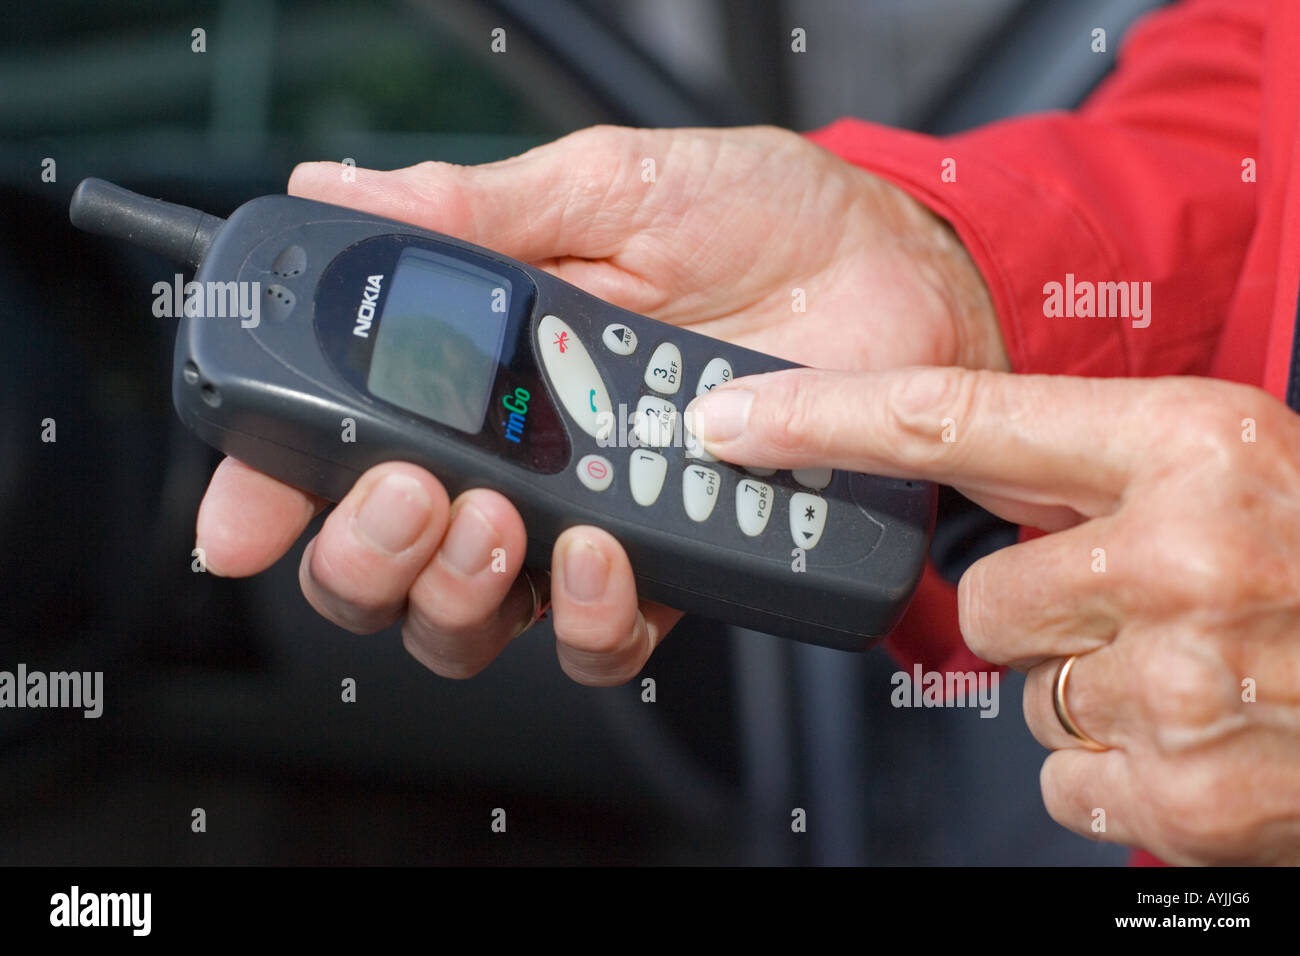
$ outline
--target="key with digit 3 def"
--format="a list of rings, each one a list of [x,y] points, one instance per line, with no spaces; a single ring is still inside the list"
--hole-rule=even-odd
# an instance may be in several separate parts
[[[253,198],[224,220],[88,178],[75,190],[69,215],[78,228],[137,244],[195,269],[198,306],[179,317],[172,394],[182,423],[213,447],[293,486],[338,501],[367,468],[389,460],[413,461],[439,478],[452,496],[476,486],[499,490],[517,507],[528,533],[527,565],[546,567],[555,538],[567,527],[588,523],[608,530],[626,549],[642,596],[722,622],[841,649],[862,649],[884,636],[902,615],[922,573],[934,518],[935,487],[928,483],[822,469],[783,471],[733,466],[712,458],[682,426],[682,412],[691,398],[733,378],[795,366],[618,308],[525,263],[448,236],[348,209],[287,196]],[[210,314],[212,301],[255,290],[257,322]]]

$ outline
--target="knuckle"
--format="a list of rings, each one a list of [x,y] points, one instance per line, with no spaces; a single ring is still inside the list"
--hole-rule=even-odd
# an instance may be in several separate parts
[[[456,635],[480,633],[486,631],[496,614],[496,607],[485,607],[463,595],[451,595],[444,593],[422,575],[413,586],[409,596],[408,621],[423,632],[440,635]]]
[[[421,182],[462,168],[448,162],[429,159],[417,162],[404,170],[414,182]]]
[[[472,218],[470,206],[466,191],[466,167],[442,161],[424,160],[401,171],[401,177],[395,181],[390,199],[395,202],[402,215],[416,223],[434,215],[441,224],[440,228],[455,231],[465,228]]]
[[[769,124],[759,124],[742,129],[734,139],[756,144],[755,148],[769,154],[775,154],[785,157],[788,152],[805,155],[817,150],[805,137],[788,129]]]
[[[636,155],[640,132],[633,128],[609,124],[597,124],[577,131],[558,141],[565,153],[571,152],[580,157],[583,167],[607,170],[617,170]]]
[[[608,624],[600,622],[566,623],[557,620],[555,628],[558,639],[584,657],[607,660],[619,654],[626,647],[626,635]]]
[[[611,671],[579,671],[565,667],[566,674],[576,681],[588,687],[616,687],[627,683],[638,674],[640,668],[627,668]]]
[[[808,372],[779,377],[774,387],[759,392],[752,413],[751,422],[777,460],[799,460],[814,449],[812,437],[824,431],[824,413],[812,390],[804,387]],[[766,462],[755,462],[751,464],[769,464]]]
[[[598,652],[566,642],[562,639],[556,648],[563,671],[575,681],[586,686],[607,687],[622,685],[633,679],[645,665],[646,657],[628,653],[625,647],[623,653],[619,654],[612,651]]]
[[[1198,527],[1173,521],[1161,523],[1164,539],[1145,565],[1138,582],[1146,588],[1146,606],[1163,608],[1166,612],[1193,613],[1202,618],[1222,621],[1239,616],[1247,609],[1292,602],[1300,582],[1300,572],[1286,556],[1257,537],[1250,538],[1246,525],[1257,530],[1276,525],[1277,515],[1261,516],[1256,524],[1234,509],[1232,518],[1209,518]]]
[[[1185,467],[1190,461],[1194,466],[1220,474],[1233,473],[1240,464],[1246,445],[1242,440],[1242,418],[1272,414],[1253,393],[1257,390],[1237,386],[1208,390],[1201,383],[1179,381],[1159,390],[1154,397],[1153,420],[1169,424],[1169,433],[1181,454],[1176,456],[1176,467]]]
[[[988,371],[948,367],[931,369],[898,378],[890,385],[885,406],[889,418],[886,432],[905,445],[905,457],[926,467],[958,459],[965,447],[961,437],[972,429],[978,409],[979,396],[988,389]]]
[[[480,674],[490,661],[450,655],[444,652],[438,642],[431,640],[427,634],[414,627],[409,617],[402,630],[402,638],[404,649],[418,662],[439,676],[455,680],[465,680]]]
[[[325,608],[317,606],[317,610],[333,624],[353,634],[361,636],[371,635],[383,629],[390,622],[368,616],[363,612],[351,609]]]
[[[341,555],[328,548],[315,547],[308,565],[308,573],[316,589],[350,619],[368,618],[392,607],[392,598],[366,580],[366,576],[351,564],[346,555],[346,551]]]
[[[649,194],[641,185],[640,168],[643,161],[654,153],[651,133],[639,129],[610,125],[596,125],[572,133],[553,144],[554,151],[546,154],[547,166],[564,185],[559,189],[563,196],[561,203],[567,216],[592,217],[593,229],[601,236],[608,227],[614,234],[619,231],[613,224],[635,216]],[[538,150],[551,150],[550,145]]]
[[[1175,753],[1198,746],[1230,729],[1233,724],[1237,698],[1235,678],[1225,664],[1212,639],[1184,636],[1177,638],[1160,635],[1149,635],[1136,645],[1134,671],[1137,678],[1138,703],[1151,728],[1154,743],[1162,752]]]
[[[1132,606],[1171,611],[1232,607],[1259,584],[1245,571],[1260,561],[1254,547],[1243,540],[1243,533],[1235,520],[1220,519],[1217,508],[1190,516],[1181,510],[1186,498],[1174,489],[1166,489],[1164,502],[1156,502],[1154,509],[1141,515],[1149,527],[1124,536],[1131,548],[1133,575],[1127,597]],[[1160,535],[1150,534],[1150,526],[1160,527]],[[1168,507],[1178,507],[1180,511],[1170,514]]]
[[[606,672],[636,655],[636,648],[643,647],[648,657],[648,628],[643,615],[633,607],[614,609],[599,615],[588,613],[571,614],[561,613],[557,615],[554,625],[557,638],[570,658],[590,662],[592,671]],[[641,662],[631,661],[631,666],[639,667]]]
[[[611,123],[598,123],[576,131],[565,138],[574,142],[586,146],[597,143],[621,142],[636,131],[633,128]]]

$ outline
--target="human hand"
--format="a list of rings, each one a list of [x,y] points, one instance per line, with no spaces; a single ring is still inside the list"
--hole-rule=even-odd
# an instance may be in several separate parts
[[[833,367],[876,368],[921,361],[1005,367],[1006,360],[982,281],[949,228],[904,193],[788,132],[769,128],[730,130],[626,130],[605,127],[586,130],[504,162],[469,168],[431,162],[388,173],[310,162],[294,170],[289,192],[445,232],[532,263],[621,307],[799,362]],[[300,574],[303,592],[321,615],[350,630],[370,633],[403,618],[403,641],[412,655],[440,674],[462,678],[480,671],[530,619],[534,604],[530,583],[519,577],[526,533],[515,509],[497,493],[473,489],[450,503],[439,481],[408,463],[372,468],[335,510],[305,552]],[[550,593],[561,665],[574,679],[591,684],[621,683],[636,674],[680,613],[637,597],[628,560],[612,536],[593,527],[569,528],[555,543]],[[211,572],[235,577],[259,572],[284,554],[324,503],[229,459],[217,469],[200,509],[197,536]],[[487,570],[494,547],[505,548],[507,574]],[[795,290],[801,290],[807,311],[793,310]],[[532,578],[545,591],[544,573]]]
[[[335,163],[306,163],[293,170],[289,192],[444,232],[532,264],[624,309],[805,365],[824,368],[875,369],[921,364],[1007,369],[1008,362],[984,282],[950,227],[901,190],[792,133],[775,127],[655,130],[594,126],[502,162],[465,167],[431,161],[391,172],[345,168]],[[801,290],[806,311],[795,311],[795,290]]]
[[[1255,388],[1204,379],[1097,380],[926,368],[864,374],[795,370],[735,380],[692,402],[695,434],[711,452],[728,461],[782,467],[818,465],[943,482],[1009,520],[1054,532],[979,559],[962,577],[958,591],[962,636],[979,657],[1027,671],[1023,710],[1034,737],[1051,750],[1040,775],[1046,809],[1060,824],[1091,838],[1144,847],[1171,863],[1300,863],[1300,420],[1285,406]],[[1064,728],[1053,699],[1063,661],[1078,654],[1065,689],[1067,713],[1081,732],[1108,749],[1096,753]]]

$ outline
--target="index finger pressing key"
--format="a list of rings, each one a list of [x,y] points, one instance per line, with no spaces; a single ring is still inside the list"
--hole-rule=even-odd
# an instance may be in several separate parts
[[[736,379],[693,401],[689,409],[694,433],[712,453],[729,461],[781,467],[830,466],[873,474],[934,480],[969,492],[996,495],[1043,505],[1066,505],[1090,516],[1112,510],[1127,483],[1149,455],[1149,422],[1134,410],[1149,399],[1154,382],[1025,375],[954,368],[916,368],[866,373],[795,369]]]

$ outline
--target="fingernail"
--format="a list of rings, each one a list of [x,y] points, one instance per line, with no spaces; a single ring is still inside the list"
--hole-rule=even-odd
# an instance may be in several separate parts
[[[686,409],[692,433],[703,442],[726,442],[738,437],[746,426],[754,394],[745,388],[716,390],[693,400]]]
[[[389,474],[373,487],[363,502],[354,519],[356,531],[370,544],[382,551],[392,554],[400,553],[410,547],[420,536],[428,522],[431,512],[431,502],[423,486],[415,478],[400,474]]]
[[[564,587],[572,598],[584,603],[593,602],[604,593],[609,575],[609,564],[602,552],[586,539],[580,539],[567,544],[564,557]]]
[[[439,548],[439,554],[449,566],[463,575],[470,576],[476,574],[487,565],[496,537],[496,531],[479,509],[472,504],[467,503],[458,508],[450,529]]]

